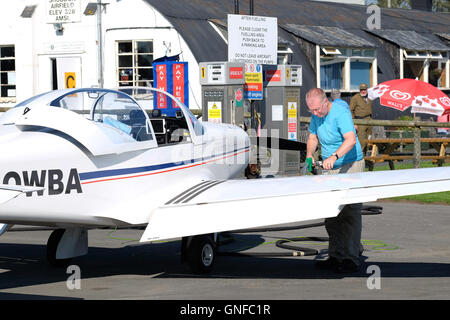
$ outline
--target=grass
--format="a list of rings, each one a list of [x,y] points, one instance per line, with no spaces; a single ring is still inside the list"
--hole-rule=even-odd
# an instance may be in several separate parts
[[[397,197],[389,198],[390,201],[408,201],[424,203],[443,204],[450,205],[450,191],[443,192],[424,194]],[[413,164],[409,163],[395,162],[395,170],[410,169],[414,168]],[[434,167],[438,167],[430,161],[422,161],[421,164],[421,168]],[[374,166],[374,171],[390,170],[389,165]],[[450,163],[446,163],[442,166],[450,166]]]

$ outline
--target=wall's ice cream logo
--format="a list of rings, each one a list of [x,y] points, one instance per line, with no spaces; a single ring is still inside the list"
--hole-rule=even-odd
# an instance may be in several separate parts
[[[390,96],[395,99],[402,100],[409,100],[411,98],[411,94],[404,92],[402,92],[398,90],[393,90],[390,92]]]

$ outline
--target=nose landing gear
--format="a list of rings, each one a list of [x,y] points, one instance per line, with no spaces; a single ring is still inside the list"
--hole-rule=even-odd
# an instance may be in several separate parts
[[[47,259],[50,265],[56,267],[64,267],[69,265],[72,259],[71,258],[63,259],[57,259],[56,256],[58,246],[65,232],[65,229],[57,229],[52,232],[48,240],[47,245]]]
[[[71,228],[54,230],[49,237],[47,244],[47,259],[50,265],[58,267],[64,267],[69,265],[72,258],[84,255],[88,253],[88,234],[86,229],[79,227],[75,227]]]

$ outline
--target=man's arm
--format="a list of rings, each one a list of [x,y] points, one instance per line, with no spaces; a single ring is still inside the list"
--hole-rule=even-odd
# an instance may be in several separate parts
[[[313,155],[317,148],[318,144],[318,139],[316,135],[311,133],[310,133],[307,140],[306,157],[307,158],[313,158]]]

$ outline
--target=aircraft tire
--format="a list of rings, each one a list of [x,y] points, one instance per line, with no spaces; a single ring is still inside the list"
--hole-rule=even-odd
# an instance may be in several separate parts
[[[188,248],[187,247],[186,258],[187,262],[192,272],[196,274],[206,274],[211,272],[215,261],[216,253],[216,246],[210,235],[202,235],[200,236],[194,236]]]
[[[54,266],[55,267],[65,267],[69,265],[72,259],[71,258],[63,259],[56,259],[56,253],[58,246],[59,243],[65,231],[65,229],[57,229],[52,232],[48,240],[47,245],[47,259],[50,265]]]

